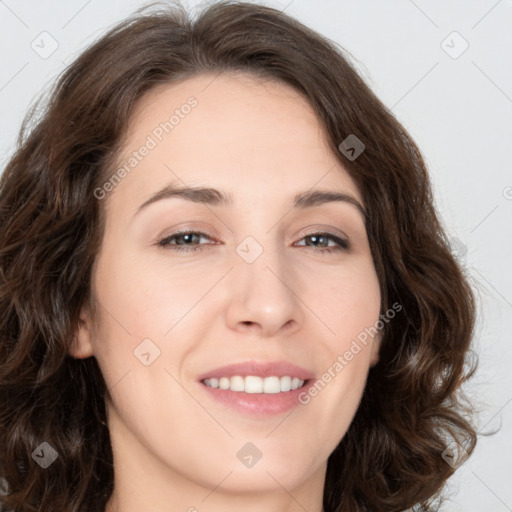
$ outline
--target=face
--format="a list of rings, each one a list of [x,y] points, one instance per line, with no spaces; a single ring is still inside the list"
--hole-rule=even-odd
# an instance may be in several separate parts
[[[308,102],[289,86],[238,74],[200,76],[154,90],[137,103],[124,141],[117,180],[96,193],[106,213],[106,230],[93,272],[92,290],[97,310],[95,317],[84,305],[74,357],[96,357],[108,386],[107,410],[117,474],[122,472],[135,483],[150,486],[171,482],[193,496],[198,488],[210,489],[223,485],[214,493],[298,489],[310,482],[323,482],[327,459],[347,430],[359,404],[369,369],[378,359],[379,336],[369,337],[354,350],[354,339],[379,320],[380,302],[379,285],[359,204],[364,207],[362,196],[338,157],[329,150],[326,137]],[[340,194],[338,200],[312,200],[315,190]],[[295,206],[295,197],[306,194]]]

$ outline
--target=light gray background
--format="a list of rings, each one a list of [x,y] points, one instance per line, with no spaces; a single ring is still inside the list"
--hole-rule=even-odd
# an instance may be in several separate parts
[[[481,407],[480,428],[486,431],[502,426],[499,433],[490,437],[480,437],[475,454],[460,467],[451,481],[452,499],[442,510],[451,512],[512,511],[512,348],[510,330],[512,322],[512,227],[512,178],[510,152],[512,144],[512,0],[443,1],[409,0],[386,1],[354,0],[273,0],[264,3],[281,9],[338,43],[356,59],[356,67],[377,94],[405,126],[421,148],[431,173],[437,205],[446,228],[452,237],[454,251],[478,284],[479,316],[475,346],[480,359],[479,370],[468,391]],[[13,151],[14,143],[22,118],[39,91],[64,69],[83,48],[104,33],[107,28],[147,2],[133,0],[70,0],[65,2],[26,0],[0,0],[0,124],[0,165],[2,169]],[[52,50],[53,38],[59,46],[47,59],[37,54]],[[183,4],[194,9],[200,2],[183,0]]]

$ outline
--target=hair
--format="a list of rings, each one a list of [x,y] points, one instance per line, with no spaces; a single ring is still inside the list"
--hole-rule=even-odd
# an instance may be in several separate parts
[[[403,309],[384,325],[379,362],[371,368],[361,401],[350,427],[328,459],[323,501],[325,512],[400,511],[410,507],[425,511],[438,510],[447,480],[457,468],[442,456],[453,441],[471,455],[477,438],[472,422],[473,406],[462,393],[461,385],[474,374],[477,364],[468,365],[475,320],[475,298],[467,276],[451,252],[447,237],[435,210],[427,168],[417,145],[388,108],[377,98],[356,71],[346,50],[275,8],[243,2],[223,1],[205,7],[195,19],[178,3],[139,11],[114,27],[82,53],[59,77],[42,108],[39,103],[28,113],[22,125],[15,150],[0,179],[0,476],[6,486],[0,509],[21,512],[56,510],[67,512],[103,512],[114,488],[114,467],[105,407],[106,386],[95,357],[77,359],[68,354],[79,323],[80,308],[91,298],[91,273],[104,235],[105,211],[94,192],[111,174],[135,103],[153,88],[207,73],[240,72],[290,85],[308,99],[328,137],[329,146],[360,189],[367,211],[365,225],[380,285],[382,314],[397,302]],[[34,451],[45,441],[57,451],[58,458],[46,469],[35,463]],[[345,157],[338,145],[353,133],[366,147],[355,160]]]

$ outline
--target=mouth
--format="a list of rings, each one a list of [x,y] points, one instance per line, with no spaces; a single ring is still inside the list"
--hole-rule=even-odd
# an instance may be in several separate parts
[[[213,401],[238,413],[255,417],[268,417],[287,412],[301,404],[300,396],[315,380],[315,375],[310,371],[286,361],[264,362],[246,361],[209,370],[198,377],[198,382]]]

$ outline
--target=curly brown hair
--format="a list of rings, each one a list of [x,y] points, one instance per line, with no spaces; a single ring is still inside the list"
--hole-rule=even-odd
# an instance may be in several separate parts
[[[361,190],[368,212],[366,227],[381,289],[382,313],[397,301],[404,311],[385,325],[378,364],[371,368],[362,400],[350,428],[329,458],[323,498],[325,512],[376,510],[380,512],[396,512],[411,507],[426,511],[438,510],[445,484],[456,468],[444,455],[451,442],[471,455],[477,440],[471,417],[475,411],[460,387],[474,372],[477,364],[468,365],[475,315],[475,299],[467,276],[454,258],[436,212],[425,162],[412,138],[356,72],[346,51],[279,10],[251,3],[226,1],[211,4],[194,19],[179,4],[138,12],[109,31],[75,60],[56,83],[43,110],[33,109],[23,123],[16,150],[0,179],[0,475],[5,487],[0,509],[17,511],[103,512],[113,489],[114,469],[105,409],[106,386],[95,357],[76,359],[68,355],[83,304],[91,298],[91,271],[103,237],[105,212],[94,192],[109,176],[135,102],[156,86],[204,73],[235,70],[288,83],[308,98],[325,130],[332,150]],[[45,440],[61,455],[46,471],[33,461],[32,452]],[[338,147],[352,133],[365,144],[365,151],[356,159],[347,158]]]

